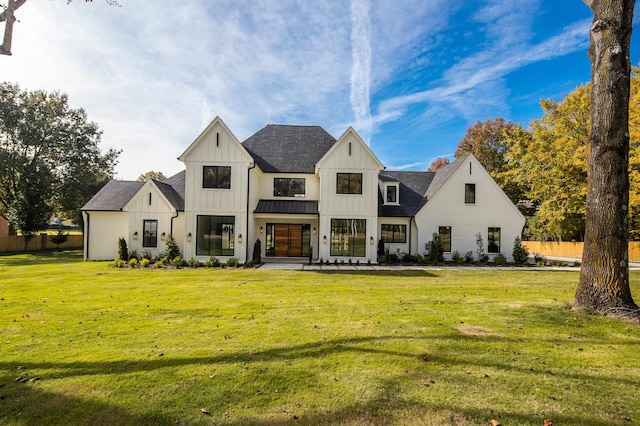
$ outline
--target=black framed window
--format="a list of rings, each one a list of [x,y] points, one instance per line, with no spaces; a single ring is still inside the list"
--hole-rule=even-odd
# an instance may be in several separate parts
[[[336,194],[362,194],[362,173],[337,173],[337,179]]]
[[[203,166],[203,188],[226,189],[230,189],[231,177],[231,166]]]
[[[331,219],[331,235],[330,256],[364,257],[366,252],[366,219]]]
[[[439,229],[439,237],[444,250],[444,252],[451,252],[451,227],[449,226],[440,226]]]
[[[475,184],[471,184],[467,183],[466,185],[465,183],[465,203],[468,204],[475,204],[476,192]]]
[[[157,247],[157,238],[158,220],[143,220],[143,247],[153,248]]]
[[[216,216],[198,215],[197,220],[196,245],[196,255],[203,256],[234,256],[234,238],[235,216]]]
[[[393,185],[386,187],[386,201],[389,203],[396,203],[397,201],[397,186]]]
[[[305,197],[305,178],[274,178],[274,186],[273,197]]]
[[[381,238],[384,243],[406,243],[406,231],[407,227],[406,225],[392,224],[381,224]]]
[[[497,227],[488,227],[488,253],[501,253],[500,248],[500,240],[501,228]]]

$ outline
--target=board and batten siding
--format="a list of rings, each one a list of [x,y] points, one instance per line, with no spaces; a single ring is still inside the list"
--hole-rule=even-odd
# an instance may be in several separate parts
[[[243,264],[246,260],[246,246],[248,242],[247,227],[247,190],[249,183],[248,169],[253,165],[253,159],[240,144],[237,139],[217,117],[195,141],[180,158],[186,164],[185,198],[185,209],[186,213],[184,229],[185,236],[184,255],[186,259],[193,257],[203,260],[205,258],[196,256],[197,215],[235,216],[234,239],[234,256]],[[223,189],[203,188],[203,166],[231,166],[231,178],[230,189]],[[191,232],[193,240],[189,241],[186,237]],[[243,243],[238,242],[239,235],[243,235]]]
[[[457,251],[462,255],[470,251],[476,256],[476,234],[481,233],[485,252],[491,259],[495,254],[488,254],[488,227],[497,227],[501,228],[500,250],[511,262],[514,239],[521,235],[525,219],[515,206],[476,159],[469,155],[467,159],[452,175],[416,215],[416,221],[420,230],[418,237],[418,253],[425,253],[425,244],[432,240],[432,234],[438,232],[440,226],[451,226],[451,252],[445,253],[445,258],[450,259],[453,252]],[[475,203],[465,203],[465,187],[468,183],[475,184]]]
[[[90,212],[84,212],[85,234],[85,242],[84,253],[88,260],[112,260],[118,257],[118,241],[120,237],[125,238],[128,242],[131,235],[129,231],[129,216],[127,212],[117,211],[92,211]]]
[[[353,129],[349,128],[317,165],[320,179],[319,204],[319,249],[318,256],[330,260],[335,259],[330,255],[331,225],[331,219],[366,219],[366,253],[362,261],[377,262],[378,218],[378,175],[384,167]],[[362,194],[337,194],[337,173],[362,173]],[[322,243],[324,235],[327,237],[327,244]],[[374,245],[368,244],[373,237]]]

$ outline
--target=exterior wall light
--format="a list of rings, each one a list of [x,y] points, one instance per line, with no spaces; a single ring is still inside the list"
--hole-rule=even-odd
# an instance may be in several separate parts
[[[372,235],[370,238],[370,245],[374,245],[374,239]]]
[[[238,239],[238,243],[241,244],[242,244],[243,240],[242,234],[239,234]]]
[[[187,237],[187,241],[190,242],[192,241],[192,233],[188,233]]]
[[[138,233],[136,230],[133,234],[133,239],[136,240],[138,239]]]
[[[313,229],[313,235],[316,235],[317,234],[317,230],[315,226]]]
[[[164,231],[161,235],[161,240],[164,241],[165,241],[166,237],[166,233]]]
[[[259,230],[260,234],[263,234],[264,230],[262,226],[261,226]]]
[[[327,243],[327,239],[326,235],[324,236],[323,237],[323,244],[326,244]]]

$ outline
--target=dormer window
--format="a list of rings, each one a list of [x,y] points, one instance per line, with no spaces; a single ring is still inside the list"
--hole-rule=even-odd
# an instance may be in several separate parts
[[[397,203],[397,186],[395,185],[390,185],[386,187],[386,202],[389,203]]]

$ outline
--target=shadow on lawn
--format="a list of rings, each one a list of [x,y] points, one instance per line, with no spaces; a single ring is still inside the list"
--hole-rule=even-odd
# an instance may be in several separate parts
[[[69,263],[82,262],[83,258],[82,250],[66,250],[62,251],[48,251],[21,253],[0,253],[0,267],[5,266],[21,266],[42,265],[46,264],[51,265]]]
[[[345,269],[336,270],[309,270],[297,271],[297,272],[309,274],[310,273],[314,273],[326,275],[357,275],[381,277],[435,277],[439,276],[431,271],[423,270],[369,270],[347,269],[349,267],[345,267]]]

